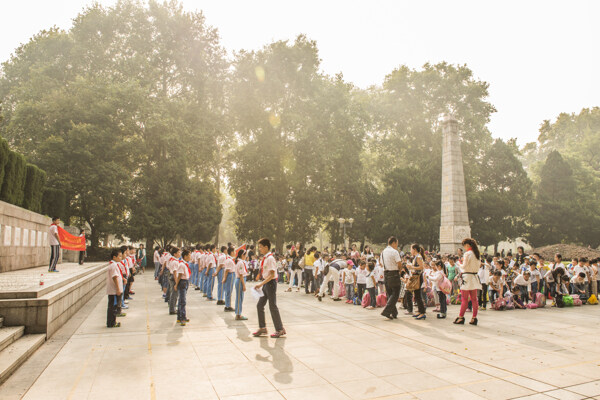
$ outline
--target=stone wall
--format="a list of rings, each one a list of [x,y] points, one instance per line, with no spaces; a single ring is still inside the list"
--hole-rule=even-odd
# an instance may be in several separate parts
[[[5,202],[0,201],[0,273],[3,272],[48,265],[50,256],[50,252],[48,242],[48,229],[51,223],[50,218],[10,204]]]

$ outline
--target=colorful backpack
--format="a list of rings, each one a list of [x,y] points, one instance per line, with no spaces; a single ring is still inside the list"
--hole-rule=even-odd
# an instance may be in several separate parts
[[[355,295],[353,298],[353,304],[356,305],[360,305],[362,304],[362,300],[357,296],[359,295]]]
[[[538,292],[536,295],[535,299],[535,303],[537,306],[537,308],[541,308],[545,307],[546,303],[546,298],[544,294]]]
[[[377,307],[385,307],[387,303],[387,297],[385,293],[381,293],[383,294],[378,295],[376,299],[376,303]]]
[[[573,299],[573,305],[576,306],[582,306],[582,304],[583,304],[581,299],[577,298],[575,299]]]
[[[503,311],[505,310],[507,305],[505,299],[501,298],[498,298],[493,302],[492,307],[493,309],[497,311]]]
[[[589,298],[587,302],[587,304],[594,305],[598,304],[598,300],[596,296],[593,293]]]
[[[368,307],[370,304],[370,295],[368,292],[363,295],[362,306],[364,308]]]
[[[530,303],[526,305],[526,308],[529,309],[537,309],[538,307],[539,306],[535,303]]]
[[[573,307],[574,305],[574,301],[573,297],[569,296],[563,296],[563,302],[566,308],[567,307]]]
[[[427,293],[427,299],[426,306],[429,307],[434,307],[435,305],[435,299],[433,293],[433,291],[429,290]]]
[[[454,305],[460,305],[461,303],[460,295],[454,295],[450,297],[450,303]]]
[[[452,284],[450,280],[446,277],[444,276],[443,280],[441,282],[438,286],[440,290],[441,291],[445,294],[447,295],[451,293],[452,291]]]

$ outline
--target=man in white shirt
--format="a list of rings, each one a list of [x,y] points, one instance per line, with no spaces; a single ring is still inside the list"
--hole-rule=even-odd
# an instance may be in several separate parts
[[[60,256],[60,241],[58,233],[58,226],[60,222],[60,218],[55,217],[52,219],[52,223],[49,229],[49,244],[51,248],[51,254],[49,266],[49,272],[60,272],[55,269]]]
[[[320,302],[327,292],[329,282],[332,281],[333,283],[333,288],[332,299],[335,301],[340,301],[339,295],[340,291],[340,285],[339,281],[340,277],[340,271],[347,267],[347,264],[343,256],[338,252],[335,259],[325,266],[324,271],[324,277],[317,297]]]
[[[388,294],[387,304],[381,314],[382,315],[389,319],[397,318],[398,312],[396,305],[399,297],[401,286],[399,271],[401,264],[401,257],[397,249],[398,247],[398,240],[393,236],[388,239],[388,245],[382,252],[380,257],[381,263],[384,269],[385,285],[387,296]]]

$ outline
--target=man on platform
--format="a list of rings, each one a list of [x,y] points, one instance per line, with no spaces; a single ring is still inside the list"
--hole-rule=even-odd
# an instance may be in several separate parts
[[[60,254],[60,241],[58,233],[58,224],[61,222],[59,217],[52,218],[52,223],[49,229],[49,244],[51,248],[51,253],[49,267],[49,272],[60,272],[56,268]]]

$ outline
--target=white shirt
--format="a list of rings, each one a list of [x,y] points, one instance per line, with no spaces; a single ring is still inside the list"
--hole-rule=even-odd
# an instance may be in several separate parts
[[[374,288],[375,286],[375,285],[372,278],[375,278],[375,281],[377,281],[377,277],[375,273],[376,273],[375,268],[374,270],[370,272],[367,269],[366,284],[366,288]]]
[[[185,261],[181,260],[176,260],[178,261],[178,263],[175,268],[177,273],[177,274],[181,275],[180,278],[181,279],[189,280],[190,276],[188,265]]]
[[[343,272],[344,280],[345,284],[354,284],[354,276],[356,273],[354,269],[349,269],[347,268],[343,270]]]
[[[117,262],[111,260],[107,272],[107,287],[106,285],[108,295],[115,295],[119,292],[123,293],[122,292],[123,288],[123,282],[120,271],[119,266]],[[117,276],[117,285],[115,285],[113,278]]]
[[[274,257],[271,253],[267,253],[261,262],[261,266],[263,271],[262,276],[263,274],[263,278],[265,278],[269,276],[269,272],[273,271],[275,277],[277,272],[277,267],[276,262]]]
[[[516,285],[523,286],[527,286],[527,290],[530,291],[531,289],[531,277],[529,280],[525,280],[522,274],[520,274],[515,278],[513,283]]]
[[[58,228],[56,224],[52,224],[49,229],[49,244],[52,246],[56,245],[60,245],[59,241],[58,240],[55,236],[56,235],[58,235]]]
[[[226,257],[224,264],[224,269],[230,273],[234,273],[235,268],[235,264],[234,260],[230,257]]]
[[[586,277],[584,278],[584,282],[586,282],[588,281],[587,276],[587,272],[584,266],[578,265],[573,268],[573,276],[578,276],[580,272],[586,274]]]
[[[357,284],[366,284],[367,282],[367,276],[369,273],[369,272],[366,268],[364,269],[360,268],[356,270]]]
[[[167,267],[170,272],[173,273],[176,271],[179,266],[179,260],[174,257],[171,257],[167,263]]]
[[[398,270],[398,264],[401,260],[400,254],[397,250],[390,246],[387,246],[381,254],[382,263],[385,270]]]
[[[314,264],[315,270],[315,274],[322,273],[325,267],[326,263],[323,259],[319,258],[321,259],[316,260]]]
[[[222,253],[218,255],[217,260],[217,267],[221,265],[224,265],[225,261],[227,257],[225,254]]]
[[[156,249],[154,252],[154,257],[153,259],[155,263],[160,262],[160,254]]]
[[[488,264],[482,264],[479,270],[478,275],[482,284],[486,284],[489,282],[490,274],[490,268]]]
[[[429,277],[430,281],[432,284],[432,290],[438,291],[438,284],[440,283],[444,276],[443,272],[439,270],[431,272],[431,273]]]
[[[243,260],[238,260],[237,264],[235,266],[235,273],[237,278],[244,277],[248,275],[248,272],[246,264]]]

